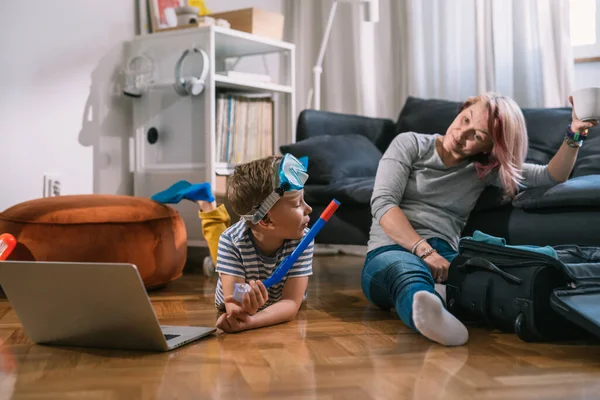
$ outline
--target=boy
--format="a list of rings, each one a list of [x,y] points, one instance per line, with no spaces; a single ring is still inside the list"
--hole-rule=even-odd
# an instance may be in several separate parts
[[[296,262],[282,281],[267,290],[262,283],[275,269],[283,259],[291,254],[308,230],[309,215],[312,210],[303,200],[303,185],[307,178],[306,164],[287,153],[284,157],[270,156],[238,166],[228,181],[228,198],[234,211],[242,217],[240,221],[229,227],[229,216],[223,205],[217,206],[212,195],[206,188],[207,184],[189,185],[180,191],[172,189],[178,184],[152,197],[157,201],[168,202],[173,199],[177,202],[183,198],[197,202],[200,208],[199,214],[203,224],[203,232],[214,259],[216,253],[216,270],[219,274],[215,296],[215,306],[224,313],[217,320],[217,327],[227,332],[236,332],[286,322],[294,318],[305,296],[309,276],[312,275],[312,260],[314,243],[310,244]],[[241,304],[232,299],[235,283],[248,283],[252,290],[244,295]],[[180,195],[174,197],[175,191]]]

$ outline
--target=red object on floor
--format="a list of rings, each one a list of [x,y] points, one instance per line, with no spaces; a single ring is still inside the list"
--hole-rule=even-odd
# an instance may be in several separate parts
[[[0,260],[4,260],[8,257],[15,247],[17,242],[14,236],[8,233],[0,234]]]

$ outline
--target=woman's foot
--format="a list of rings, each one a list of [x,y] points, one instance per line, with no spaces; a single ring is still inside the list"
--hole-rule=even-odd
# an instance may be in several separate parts
[[[434,294],[424,291],[420,291],[414,294],[413,305],[413,320],[415,325],[419,332],[431,340],[446,346],[459,346],[465,344],[468,339],[468,331],[464,325],[444,308],[440,299]]]

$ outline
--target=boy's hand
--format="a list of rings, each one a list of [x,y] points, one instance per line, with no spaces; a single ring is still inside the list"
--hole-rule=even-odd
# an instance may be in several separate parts
[[[228,333],[233,333],[243,331],[249,329],[251,320],[252,317],[244,312],[237,312],[229,314],[226,313],[221,315],[218,319],[216,323],[216,327]]]
[[[261,281],[256,281],[252,280],[248,282],[251,289],[250,292],[243,294],[241,304],[234,299],[233,296],[227,296],[224,301],[227,303],[232,303],[238,305],[249,315],[253,315],[267,302],[268,298],[268,294],[267,290],[264,285]]]

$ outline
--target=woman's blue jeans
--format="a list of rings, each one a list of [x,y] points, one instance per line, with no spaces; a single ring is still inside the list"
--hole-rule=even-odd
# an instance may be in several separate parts
[[[435,294],[435,283],[428,266],[418,257],[399,245],[389,245],[372,250],[367,255],[362,273],[362,290],[369,301],[379,307],[386,310],[394,308],[405,325],[418,332],[413,322],[412,311],[413,296],[416,292],[425,291]],[[437,250],[438,254],[445,258],[450,262],[456,257],[457,253],[447,242],[439,238],[432,238],[427,240],[430,245]]]

